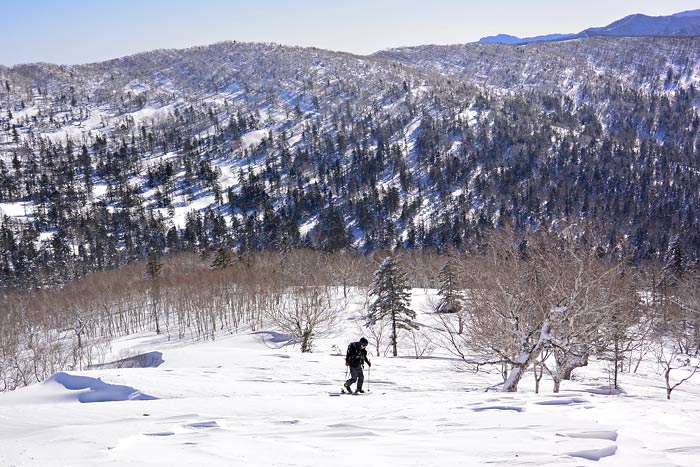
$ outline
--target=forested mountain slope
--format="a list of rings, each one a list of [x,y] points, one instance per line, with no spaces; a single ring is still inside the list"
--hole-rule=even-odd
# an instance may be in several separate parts
[[[573,41],[512,46],[493,44],[395,49],[364,57],[315,49],[229,42],[183,50],[162,50],[79,67],[33,64],[0,69],[0,282],[21,285],[66,280],[94,270],[112,267],[154,251],[237,249],[284,249],[303,245],[332,251],[347,248],[426,247],[468,249],[477,246],[484,229],[508,224],[517,230],[544,229],[574,235],[606,254],[624,254],[633,260],[663,258],[671,237],[678,234],[692,259],[700,252],[697,212],[700,182],[698,160],[700,38],[587,38]]]

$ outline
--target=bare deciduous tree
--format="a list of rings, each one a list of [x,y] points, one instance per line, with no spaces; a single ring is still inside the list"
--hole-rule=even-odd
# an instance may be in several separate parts
[[[670,400],[672,391],[682,384],[686,382],[696,374],[700,369],[700,360],[693,358],[686,354],[681,350],[677,340],[672,336],[659,336],[654,349],[654,353],[657,363],[665,381],[666,389],[666,397]],[[681,369],[685,370],[685,376],[673,383],[670,375],[672,371]]]
[[[510,234],[498,233],[490,239],[481,258],[466,268],[465,335],[460,335],[458,322],[446,315],[440,318],[444,341],[451,351],[470,364],[506,364],[509,368],[502,391],[516,391],[523,372],[539,358],[543,351],[550,349],[554,364],[540,360],[554,381],[554,390],[558,391],[562,380],[569,377],[574,368],[587,364],[588,358],[605,337],[601,332],[601,326],[608,318],[609,313],[624,296],[616,282],[619,276],[620,264],[609,264],[584,251],[580,251],[569,242],[543,235],[533,235],[526,239],[517,239]]]
[[[337,322],[338,310],[328,289],[320,287],[294,287],[286,291],[268,311],[268,316],[277,329],[291,336],[292,341],[300,345],[302,353],[312,352],[313,342],[316,337],[332,330]]]

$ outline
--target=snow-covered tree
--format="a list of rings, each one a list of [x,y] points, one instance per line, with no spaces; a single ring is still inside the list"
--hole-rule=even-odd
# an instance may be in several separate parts
[[[546,367],[554,382],[554,392],[559,392],[561,381],[570,379],[573,370],[588,364],[589,357],[598,349],[610,346],[615,339],[620,340],[623,332],[632,324],[629,319],[622,319],[623,315],[619,310],[634,307],[634,292],[628,286],[620,264],[605,262],[584,251],[578,251],[571,245],[564,243],[560,247],[546,252],[540,267],[550,290],[548,294],[552,309],[550,316],[552,324],[550,347],[552,348],[555,363],[554,367]],[[617,320],[616,326],[612,324],[614,316]]]
[[[612,309],[624,295],[616,284],[618,265],[610,264],[575,248],[571,244],[543,235],[532,236],[527,243],[519,242],[510,234],[497,234],[490,239],[485,255],[472,265],[467,276],[468,306],[464,308],[467,315],[464,334],[460,336],[454,323],[449,320],[442,319],[446,347],[469,364],[484,365],[488,364],[505,365],[509,371],[504,374],[503,391],[517,391],[518,384],[525,371],[539,359],[543,351],[550,350],[554,360],[544,363],[558,390],[560,382],[569,377],[573,369],[587,364],[588,358],[606,337],[601,331]]]
[[[391,326],[391,339],[394,357],[398,355],[397,346],[398,330],[418,329],[418,325],[415,323],[416,313],[409,308],[410,300],[410,293],[405,272],[401,269],[395,257],[389,256],[383,262],[375,272],[369,296],[373,297],[368,310],[367,323],[368,327],[381,320],[388,319]]]

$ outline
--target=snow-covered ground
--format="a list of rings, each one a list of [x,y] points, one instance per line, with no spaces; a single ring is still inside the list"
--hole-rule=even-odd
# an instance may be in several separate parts
[[[152,352],[153,361],[163,364],[146,368],[101,369],[56,374],[44,383],[0,395],[0,466],[37,465],[41,466],[150,465],[177,466],[408,466],[539,465],[697,466],[700,458],[700,384],[692,379],[674,391],[672,400],[666,400],[662,377],[655,375],[622,375],[623,394],[608,395],[608,376],[596,365],[578,371],[576,381],[563,383],[561,394],[551,394],[551,382],[544,377],[541,394],[535,394],[533,378],[529,373],[520,384],[520,392],[507,394],[487,389],[501,381],[497,372],[476,374],[458,370],[454,360],[436,350],[427,358],[373,356],[371,372],[365,370],[367,395],[336,395],[346,375],[343,354],[348,342],[360,338],[360,329],[352,319],[343,319],[335,334],[318,340],[315,353],[301,354],[298,347],[285,346],[283,337],[269,330],[226,335],[207,342],[168,342],[163,335],[143,334],[119,339],[112,344],[113,359]],[[418,315],[426,323],[431,317]]]

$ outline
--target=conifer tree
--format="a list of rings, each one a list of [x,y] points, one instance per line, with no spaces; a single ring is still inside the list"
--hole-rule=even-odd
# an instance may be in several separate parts
[[[454,263],[449,259],[438,274],[439,288],[437,293],[440,298],[438,305],[438,312],[447,313],[459,313],[462,308],[463,297],[458,286],[458,275]]]
[[[419,328],[415,322],[416,313],[409,308],[410,300],[410,293],[405,272],[401,270],[395,258],[388,256],[376,272],[375,270],[370,296],[374,297],[369,307],[369,312],[367,318],[367,325],[370,326],[379,321],[386,319],[390,320],[392,332],[391,336],[393,355],[397,357],[397,333],[398,329],[410,330]]]
[[[212,262],[211,268],[217,270],[221,270],[231,266],[232,262],[230,253],[228,249],[224,247],[221,247],[217,249]]]
[[[662,279],[663,285],[670,286],[676,285],[683,277],[683,276],[686,271],[686,262],[685,257],[679,236],[675,235],[669,245],[666,256],[666,261],[663,270],[663,277]]]
[[[154,251],[149,251],[146,267],[146,276],[150,279],[152,284],[151,289],[151,296],[152,312],[157,334],[160,334],[158,307],[160,294],[158,278],[159,278],[161,274],[162,264],[158,256]]]
[[[146,275],[150,280],[154,281],[159,278],[161,273],[162,265],[158,256],[154,251],[149,251],[146,267]]]
[[[350,238],[346,230],[342,216],[336,208],[332,207],[324,212],[321,216],[319,224],[320,242],[320,246],[324,251],[333,252],[345,249],[351,246]]]

